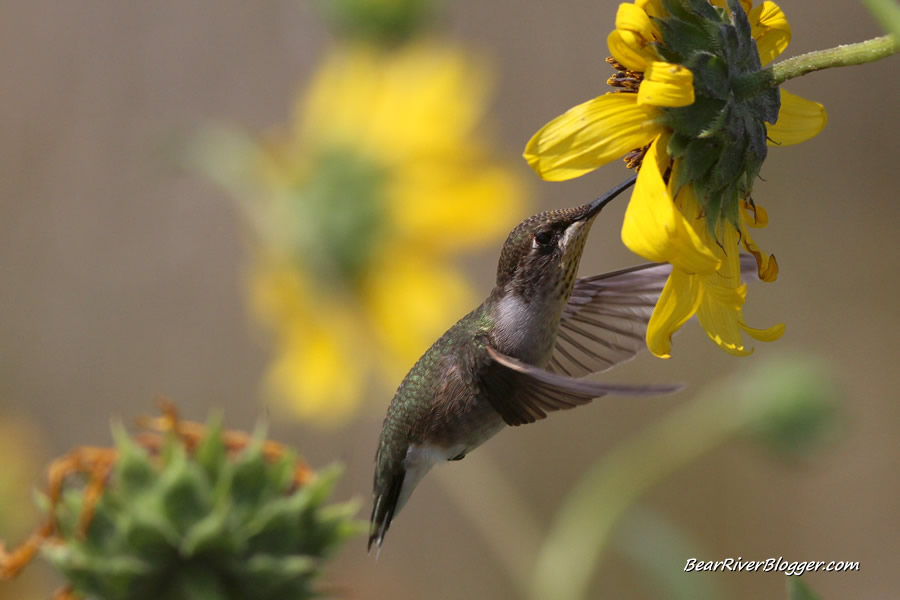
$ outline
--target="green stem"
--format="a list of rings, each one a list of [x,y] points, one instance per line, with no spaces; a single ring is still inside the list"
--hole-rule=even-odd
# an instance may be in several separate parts
[[[857,65],[876,61],[898,52],[898,44],[896,38],[891,35],[886,35],[862,42],[812,52],[791,58],[776,64],[771,67],[772,78],[769,86],[778,86],[786,81],[814,71],[830,68]]]
[[[895,36],[900,36],[900,5],[894,0],[862,0],[866,4],[873,16],[880,22],[887,32],[891,33]]]
[[[518,589],[520,597],[527,598],[532,572],[531,567],[541,542],[541,529],[540,524],[521,492],[515,489],[505,470],[493,460],[488,453],[465,459],[467,463],[462,469],[435,469],[436,478],[442,485],[446,494],[453,500],[460,511],[471,523],[504,570],[511,584]]]
[[[739,96],[752,96],[764,89],[779,86],[786,81],[812,72],[829,68],[858,65],[876,61],[896,53],[899,49],[896,36],[886,35],[865,41],[824,50],[815,51],[788,59],[746,76],[738,85]]]
[[[835,401],[835,389],[826,368],[805,357],[777,356],[741,376],[708,388],[693,400],[680,406],[621,445],[596,463],[567,497],[556,517],[539,555],[528,596],[532,600],[581,600],[586,597],[594,570],[618,521],[639,498],[665,477],[690,464],[737,434],[745,434],[776,449],[802,451],[827,435]]]
[[[683,468],[728,439],[746,425],[746,414],[735,409],[734,405],[723,401],[727,391],[717,389],[677,409],[666,418],[646,428],[595,465],[572,492],[561,509],[539,556],[533,577],[530,597],[534,600],[577,600],[585,597],[593,571],[616,523],[625,511],[645,492],[668,474]]]

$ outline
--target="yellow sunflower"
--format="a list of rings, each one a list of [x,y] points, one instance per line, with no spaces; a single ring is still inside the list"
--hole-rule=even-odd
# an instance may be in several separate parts
[[[741,311],[747,291],[740,281],[739,244],[756,257],[760,279],[774,281],[779,270],[775,259],[758,249],[747,228],[765,226],[769,217],[751,198],[752,185],[765,159],[768,144],[787,145],[807,140],[821,131],[827,119],[823,106],[778,89],[754,86],[763,65],[780,55],[790,40],[791,30],[780,8],[770,1],[753,7],[751,2],[692,0],[638,0],[618,6],[615,29],[607,39],[615,74],[607,83],[620,89],[572,108],[543,127],[528,143],[524,156],[543,179],[564,180],[579,176],[625,154],[628,166],[641,168],[622,229],[622,240],[631,250],[648,259],[673,263],[673,270],[648,326],[647,344],[656,356],[669,357],[671,335],[695,313],[711,339],[726,351],[739,356],[751,352],[743,343],[741,331],[768,342],[782,335],[783,324],[760,330],[745,325]]]
[[[326,423],[339,423],[354,411],[376,372],[392,384],[471,301],[469,286],[453,262],[455,255],[498,238],[508,228],[508,215],[520,213],[524,189],[512,171],[492,160],[479,125],[485,109],[487,79],[484,72],[455,48],[420,42],[387,49],[361,44],[339,48],[327,58],[299,99],[287,134],[257,146],[253,161],[254,186],[244,190],[243,206],[257,233],[250,283],[254,313],[274,332],[276,355],[267,377],[269,391],[299,417]]]

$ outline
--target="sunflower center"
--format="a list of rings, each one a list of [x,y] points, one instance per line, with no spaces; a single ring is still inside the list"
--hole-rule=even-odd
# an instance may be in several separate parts
[[[388,174],[387,170],[372,159],[349,148],[334,147],[322,150],[314,159],[310,176],[295,190],[296,208],[291,217],[296,235],[292,236],[292,253],[324,284],[345,287],[354,287],[368,266],[383,235],[385,227],[385,206],[384,189]]]
[[[618,89],[614,91],[617,93],[637,93],[645,75],[641,72],[631,70],[621,64],[612,57],[608,57],[604,60],[616,70],[615,74],[607,79],[607,85]],[[642,162],[644,156],[650,145],[649,143],[643,147],[635,149],[628,153],[623,159],[626,165],[626,168],[638,170]]]
[[[604,60],[615,69],[616,73],[607,80],[607,85],[613,87],[622,88],[616,91],[623,92],[631,92],[635,93],[638,91],[640,84],[643,79],[643,73],[639,71],[633,71],[622,65],[612,57],[608,57]]]

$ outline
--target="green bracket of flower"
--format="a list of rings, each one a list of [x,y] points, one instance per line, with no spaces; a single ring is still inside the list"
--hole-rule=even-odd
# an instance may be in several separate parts
[[[42,501],[48,522],[23,545],[10,553],[0,552],[0,577],[15,577],[38,551],[58,569],[68,585],[56,597],[101,600],[266,600],[277,597],[302,599],[320,596],[318,577],[323,567],[343,541],[365,529],[355,518],[356,503],[325,504],[341,471],[335,467],[316,473],[286,447],[266,440],[262,426],[252,435],[223,430],[219,419],[211,419],[207,426],[180,421],[170,412],[164,417],[144,422],[148,429],[132,437],[120,426],[113,426],[114,448],[82,447],[56,461],[50,468],[50,489]]]

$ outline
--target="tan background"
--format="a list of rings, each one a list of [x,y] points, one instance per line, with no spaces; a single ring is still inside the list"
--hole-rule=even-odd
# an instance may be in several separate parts
[[[225,407],[230,426],[248,428],[260,412],[256,387],[266,358],[265,346],[243,312],[241,289],[242,246],[230,202],[210,186],[176,167],[172,152],[190,130],[209,121],[226,121],[255,131],[284,121],[291,97],[323,53],[328,37],[307,6],[294,1],[53,2],[34,0],[0,5],[0,408],[32,417],[45,432],[47,451],[56,455],[79,443],[106,444],[111,415],[129,419],[152,410],[157,394],[174,398],[189,417],[202,419],[211,407]],[[708,559],[731,557],[860,561],[859,573],[816,573],[804,578],[827,598],[890,598],[900,589],[900,560],[898,354],[897,57],[874,65],[822,73],[788,84],[790,90],[827,104],[831,123],[812,143],[772,151],[755,194],[771,215],[771,224],[756,240],[777,255],[782,271],[777,284],[753,288],[746,313],[750,324],[765,327],[783,319],[788,329],[778,348],[811,350],[833,361],[847,393],[847,435],[838,445],[810,459],[785,465],[746,442],[729,444],[658,486],[643,503],[692,533]],[[448,10],[449,33],[491,54],[499,75],[495,130],[507,154],[534,183],[539,207],[579,204],[622,178],[616,167],[564,184],[538,183],[515,157],[533,131],[558,112],[603,91],[605,40],[615,13],[615,2],[459,1]],[[366,556],[362,538],[349,543],[328,578],[351,598],[446,599],[513,597],[505,572],[434,477],[425,481],[393,529],[379,560]],[[504,434],[464,462],[445,468],[444,481],[464,481],[459,471],[480,460],[496,461],[543,521],[548,522],[563,496],[595,458],[691,394],[637,403],[603,402]],[[372,457],[386,397],[371,398],[369,411],[345,430],[330,433],[276,423],[275,436],[300,446],[315,466],[340,458],[348,466],[338,497],[359,497],[368,515]],[[788,55],[864,39],[880,31],[859,4],[784,1],[795,34]],[[741,361],[720,353],[693,324],[676,341],[676,357],[666,363],[646,356],[616,371],[620,381],[683,380],[696,389],[713,374],[734,370]],[[617,239],[624,203],[617,203],[594,228],[581,271],[593,273],[634,263]],[[612,554],[596,578],[596,598],[662,598],[629,564]],[[727,598],[784,598],[783,575],[732,573],[712,575]],[[483,293],[489,290],[498,245],[470,268]],[[767,345],[756,356],[775,352]]]

